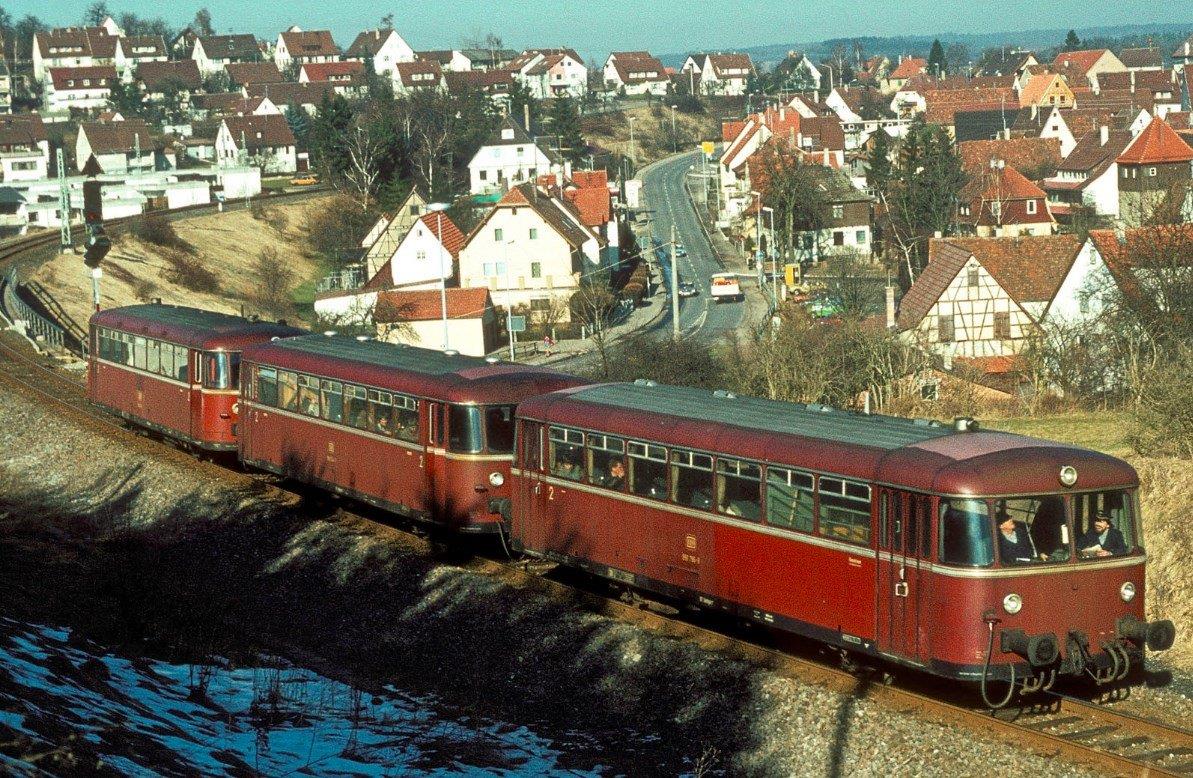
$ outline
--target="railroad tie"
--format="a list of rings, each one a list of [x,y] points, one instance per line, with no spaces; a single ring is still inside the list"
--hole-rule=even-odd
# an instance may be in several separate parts
[[[1037,731],[1043,731],[1050,728],[1065,726],[1084,721],[1081,717],[1075,716],[1067,716],[1024,725],[1025,728]]]
[[[1063,733],[1058,736],[1071,741],[1085,740],[1118,731],[1120,728],[1116,725],[1105,725],[1103,726]]]
[[[1172,756],[1185,756],[1193,754],[1193,749],[1182,747],[1177,747],[1173,748],[1164,748],[1142,753],[1130,755],[1130,759],[1144,762],[1159,761]]]
[[[1146,736],[1132,736],[1104,744],[1104,748],[1111,750],[1119,751],[1126,748],[1144,743],[1149,742],[1150,738]]]

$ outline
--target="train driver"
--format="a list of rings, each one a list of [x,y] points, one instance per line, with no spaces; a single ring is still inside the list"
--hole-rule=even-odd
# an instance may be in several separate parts
[[[1001,558],[1004,564],[1020,564],[1034,562],[1037,557],[1034,546],[1027,527],[1024,523],[1015,521],[1003,507],[997,512],[996,517],[998,521],[999,533],[998,539]]]
[[[1111,516],[1105,511],[1098,511],[1095,517],[1093,528],[1082,536],[1078,543],[1078,548],[1082,557],[1104,557],[1129,553],[1121,531],[1114,526]]]

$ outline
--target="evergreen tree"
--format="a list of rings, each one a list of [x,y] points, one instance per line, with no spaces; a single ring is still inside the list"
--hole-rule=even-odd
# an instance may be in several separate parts
[[[308,141],[311,154],[327,181],[338,181],[348,166],[348,153],[345,147],[345,139],[353,121],[353,113],[343,95],[324,95],[316,117],[311,123]]]
[[[880,128],[874,133],[874,140],[870,151],[867,157],[867,184],[878,193],[886,194],[890,184],[893,173],[893,167],[890,157],[891,144],[890,137],[884,129]]]
[[[540,101],[534,98],[524,83],[516,79],[509,93],[509,99],[510,114],[519,124],[523,124],[525,107],[529,105],[529,126],[523,128],[530,134],[533,128],[538,122],[541,115],[541,106]]]
[[[291,102],[284,111],[284,116],[296,140],[298,150],[308,150],[310,126],[310,119],[306,112],[295,102]]]
[[[938,77],[944,75],[945,69],[945,53],[942,45],[938,38],[933,43],[931,47],[928,59],[928,72],[933,75]]]
[[[937,125],[925,123],[921,117],[916,117],[902,142],[897,166],[892,172],[887,199],[895,239],[908,254],[908,260],[918,268],[926,264],[928,240],[936,234],[949,235],[954,231],[958,196],[966,179],[961,163],[945,130]]]
[[[580,129],[580,119],[578,109],[574,100],[569,97],[562,97],[555,100],[550,110],[551,134],[556,136],[560,153],[574,163],[578,163],[585,155],[587,145],[582,136]]]
[[[134,84],[126,84],[121,78],[116,78],[112,83],[110,89],[109,102],[113,109],[127,118],[141,115],[143,111],[142,95]]]
[[[1063,51],[1073,51],[1080,50],[1082,43],[1073,29],[1070,29],[1065,39],[1063,46]]]

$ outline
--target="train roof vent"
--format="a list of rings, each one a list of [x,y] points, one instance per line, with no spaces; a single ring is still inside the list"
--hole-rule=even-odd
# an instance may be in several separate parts
[[[323,335],[327,337],[331,337],[336,336],[337,332],[333,330],[328,330],[323,332]]]
[[[973,432],[978,431],[979,427],[978,421],[972,417],[960,416],[953,419],[953,429],[960,432]]]
[[[938,420],[922,418],[916,418],[911,421],[913,421],[913,425],[921,427],[941,427],[942,425]]]
[[[357,335],[355,339],[359,342],[365,342],[371,340],[370,336],[364,335]]]
[[[270,338],[271,343],[272,342],[275,342],[281,339],[277,336],[274,336]]]
[[[490,356],[486,356],[485,361],[489,364],[497,364],[500,360],[496,357]]]
[[[733,392],[726,390],[720,389],[713,392],[714,397],[726,399],[736,399],[737,395]]]
[[[455,356],[459,354],[458,350],[452,349],[446,349],[442,352],[446,355],[451,356]]]
[[[833,406],[815,403],[808,403],[805,408],[810,411],[826,413],[830,413],[836,410],[832,407]]]
[[[658,385],[657,382],[649,379],[639,378],[634,380],[634,385],[639,386],[653,387]]]

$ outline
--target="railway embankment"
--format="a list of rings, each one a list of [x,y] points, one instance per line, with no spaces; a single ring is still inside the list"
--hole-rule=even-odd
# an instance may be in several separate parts
[[[341,513],[334,504],[292,494],[39,402],[0,379],[0,588],[5,594],[1,608],[15,617],[69,625],[87,636],[145,651],[192,657],[259,648],[304,656],[361,681],[429,691],[458,704],[583,731],[631,728],[637,735],[609,763],[629,773],[695,771],[701,767],[750,774],[956,775],[974,773],[978,764],[1048,775],[1085,775],[1084,770],[1011,748],[967,730],[921,721],[868,698],[865,682],[843,695],[592,613],[570,598],[521,589],[502,579],[429,556],[424,545],[384,525]]]

